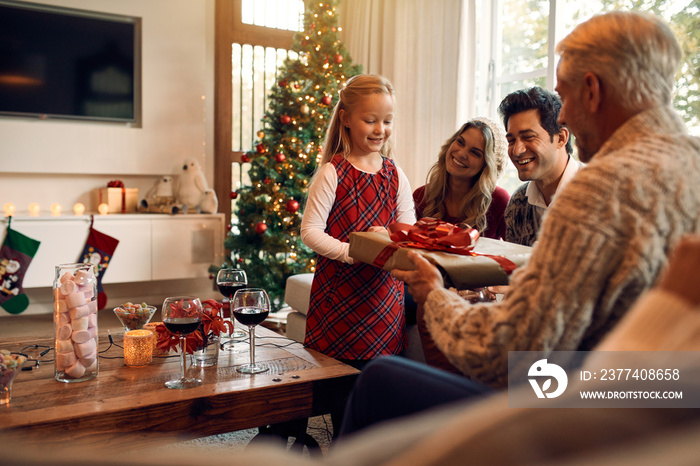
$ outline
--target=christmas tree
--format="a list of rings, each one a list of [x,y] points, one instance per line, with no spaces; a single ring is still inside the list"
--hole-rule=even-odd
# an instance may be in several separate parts
[[[258,132],[254,150],[243,156],[243,162],[250,162],[249,176],[251,185],[242,187],[231,195],[237,200],[234,212],[239,222],[233,225],[224,245],[231,253],[225,266],[241,268],[246,271],[250,285],[266,289],[276,311],[281,306],[287,277],[298,273],[313,272],[315,268],[315,254],[303,244],[300,237],[301,211],[311,179],[321,155],[323,139],[340,89],[350,77],[361,72],[360,66],[352,64],[350,56],[339,39],[336,11],[337,0],[327,0],[321,3],[307,1],[304,19],[304,31],[295,34],[292,50],[298,54],[298,59],[288,58],[280,69],[279,76],[269,95],[269,106],[262,120],[262,129]]]

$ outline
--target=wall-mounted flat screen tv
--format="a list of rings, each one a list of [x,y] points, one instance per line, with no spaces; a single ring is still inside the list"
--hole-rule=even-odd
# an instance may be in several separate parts
[[[11,0],[0,0],[0,115],[46,118],[59,118],[125,122],[137,122],[140,106],[140,18],[71,9]]]

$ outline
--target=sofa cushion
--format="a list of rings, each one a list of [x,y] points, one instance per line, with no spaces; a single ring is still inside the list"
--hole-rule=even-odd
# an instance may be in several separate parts
[[[285,290],[285,303],[296,311],[306,315],[309,307],[311,286],[314,274],[312,273],[305,273],[303,274],[296,274],[287,278]]]

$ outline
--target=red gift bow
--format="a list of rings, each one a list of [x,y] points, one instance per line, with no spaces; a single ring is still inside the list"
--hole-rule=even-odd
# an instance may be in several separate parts
[[[123,182],[119,180],[114,180],[107,183],[107,187],[111,187],[122,188],[125,186]]]
[[[403,247],[448,252],[453,254],[489,257],[498,263],[508,275],[518,267],[513,262],[502,256],[475,253],[473,249],[479,237],[479,232],[472,228],[464,228],[434,218],[424,217],[417,221],[415,225],[411,225],[403,223],[396,223],[389,225],[390,238],[394,242],[385,247],[374,260],[373,265],[382,267],[395,251]]]

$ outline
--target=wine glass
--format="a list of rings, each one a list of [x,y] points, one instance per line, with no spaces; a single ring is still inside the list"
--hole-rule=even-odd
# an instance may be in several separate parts
[[[229,299],[229,309],[232,308],[233,297],[237,290],[245,288],[247,285],[247,277],[245,271],[239,269],[227,268],[221,268],[218,273],[216,280],[217,286],[221,294]],[[245,337],[247,335],[241,330],[237,330],[235,327],[235,319],[230,315],[222,317],[227,317],[230,319],[234,329],[230,336],[232,339]]]
[[[265,290],[253,288],[245,288],[240,290],[236,291],[232,301],[232,310],[236,320],[243,324],[248,326],[249,331],[250,357],[250,364],[239,366],[236,370],[242,373],[253,374],[267,371],[270,368],[265,365],[255,363],[255,326],[263,322],[268,316],[270,309],[270,300]]]
[[[181,362],[181,378],[171,380],[166,382],[165,386],[170,389],[185,389],[202,385],[202,380],[195,378],[186,378],[186,374],[185,370],[186,364],[186,336],[197,330],[201,324],[203,316],[203,309],[200,299],[196,297],[186,296],[179,296],[177,297],[168,297],[164,299],[162,310],[163,323],[169,332],[178,336],[180,340]]]

